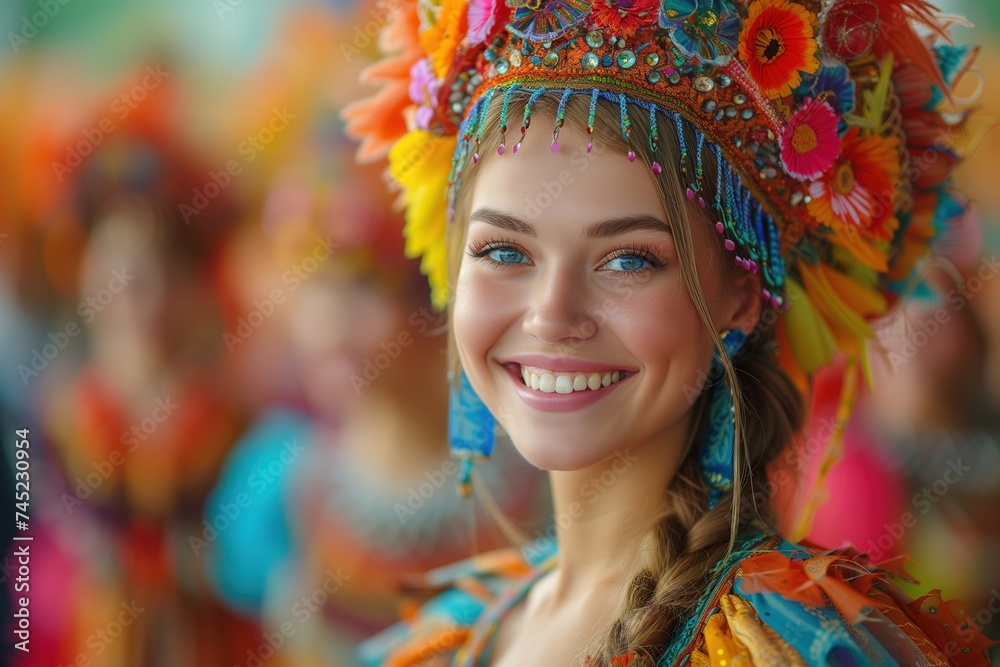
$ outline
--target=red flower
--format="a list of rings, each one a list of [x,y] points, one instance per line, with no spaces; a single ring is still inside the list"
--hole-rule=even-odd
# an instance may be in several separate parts
[[[657,19],[657,0],[597,0],[594,4],[591,11],[597,25],[627,38],[634,34],[636,30],[644,26],[653,24]]]

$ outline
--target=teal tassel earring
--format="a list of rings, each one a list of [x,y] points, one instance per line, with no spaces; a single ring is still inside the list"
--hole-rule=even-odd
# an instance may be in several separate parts
[[[723,381],[719,381],[710,389],[708,426],[700,453],[699,464],[703,477],[710,486],[709,509],[715,508],[722,494],[732,489],[734,472],[735,423],[734,406],[732,389]],[[742,349],[748,336],[739,328],[722,332],[722,342],[730,358],[735,358]],[[721,373],[723,367],[717,350],[712,363],[712,378]]]
[[[449,407],[449,445],[451,453],[460,463],[458,486],[459,495],[466,497],[471,493],[471,473],[474,460],[486,460],[491,456],[495,441],[495,419],[476,393],[463,370],[459,375],[458,381],[451,383]]]

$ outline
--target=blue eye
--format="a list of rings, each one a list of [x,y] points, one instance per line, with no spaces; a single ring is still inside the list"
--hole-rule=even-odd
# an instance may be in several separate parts
[[[489,251],[487,256],[495,262],[503,264],[517,264],[528,263],[527,259],[523,253],[512,248],[507,247],[503,247]]]
[[[623,271],[627,272],[640,271],[648,267],[650,260],[634,255],[624,255],[611,260],[604,266],[613,271]]]

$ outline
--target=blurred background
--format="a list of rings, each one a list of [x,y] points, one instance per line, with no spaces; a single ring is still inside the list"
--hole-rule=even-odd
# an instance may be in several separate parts
[[[551,523],[544,478],[503,445],[494,463],[479,468],[487,497],[461,502],[446,451],[445,319],[432,310],[418,266],[402,256],[401,219],[378,163],[359,167],[338,114],[349,101],[370,93],[357,74],[377,57],[376,35],[394,6],[393,1],[245,3],[240,0],[6,0],[0,7],[0,411],[3,501],[29,515],[26,527],[3,525],[5,550],[13,533],[30,540],[30,654],[15,649],[17,624],[4,629],[4,661],[41,666],[351,666],[355,644],[407,611],[398,594],[421,572],[507,543],[506,517],[529,538],[545,537]],[[958,182],[979,207],[980,239],[945,244],[950,263],[929,267],[920,299],[878,329],[886,352],[874,360],[878,389],[861,400],[811,539],[832,548],[849,541],[881,560],[908,552],[921,585],[963,600],[974,622],[1000,637],[1000,279],[999,133],[990,131],[1000,103],[1000,4],[970,0],[941,1],[947,10],[966,15],[976,27],[957,29],[956,40],[982,44],[980,58],[958,93],[982,113],[969,129],[970,154]],[[18,541],[0,562],[8,625],[24,592],[18,570]],[[12,480],[30,461],[30,493],[17,498]]]

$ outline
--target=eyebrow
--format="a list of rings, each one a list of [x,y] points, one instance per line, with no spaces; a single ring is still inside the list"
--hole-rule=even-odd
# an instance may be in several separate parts
[[[611,237],[633,231],[642,230],[657,231],[672,234],[671,228],[663,221],[655,217],[647,215],[636,215],[610,219],[593,224],[587,227],[585,231],[585,237],[591,239]],[[538,235],[534,227],[529,223],[516,217],[488,208],[482,208],[472,212],[468,222],[478,221],[534,238]]]

